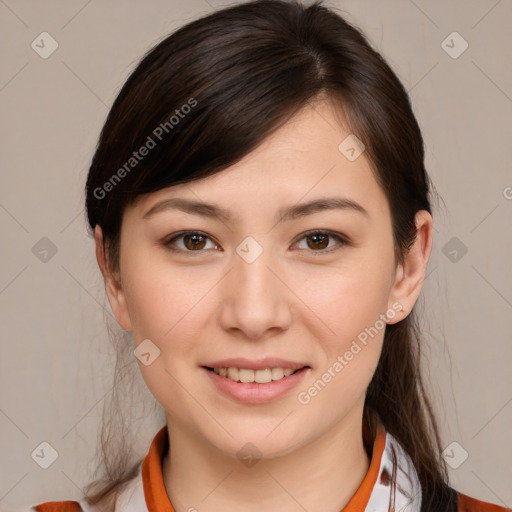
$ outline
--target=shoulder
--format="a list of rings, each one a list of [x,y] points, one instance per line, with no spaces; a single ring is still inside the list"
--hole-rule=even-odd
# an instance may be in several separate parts
[[[29,512],[83,512],[83,509],[78,501],[52,501],[39,504],[32,507]]]
[[[460,492],[449,485],[445,484],[435,492],[437,498],[431,505],[431,509],[437,512],[512,512],[512,509],[488,502],[482,501]]]
[[[27,511],[23,512],[101,512],[97,506],[91,505],[85,500],[76,501],[68,500],[62,501],[54,501],[46,502],[35,505]]]
[[[143,463],[139,463],[135,476],[117,486],[113,505],[116,512],[148,512],[145,499],[144,488],[141,469]],[[54,501],[46,502],[35,505],[27,511],[22,512],[105,512],[105,503],[101,502],[95,505],[89,503],[85,497],[77,501],[68,500],[64,501]],[[111,509],[111,503],[106,508]]]
[[[457,493],[458,501],[458,508],[457,512],[511,512],[512,509],[504,507],[491,503],[482,501],[459,492]]]

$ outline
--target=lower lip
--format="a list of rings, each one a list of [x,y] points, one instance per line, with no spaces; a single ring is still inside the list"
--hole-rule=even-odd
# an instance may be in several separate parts
[[[260,404],[268,402],[279,397],[297,385],[311,368],[306,367],[299,370],[293,374],[278,380],[267,383],[246,383],[236,382],[226,377],[221,376],[203,367],[203,369],[208,375],[212,381],[220,391],[241,402],[253,404]]]

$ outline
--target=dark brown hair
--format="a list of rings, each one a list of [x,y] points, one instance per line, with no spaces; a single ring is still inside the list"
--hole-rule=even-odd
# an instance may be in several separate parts
[[[377,180],[387,197],[391,211],[396,260],[401,261],[416,237],[415,213],[422,209],[431,212],[430,196],[433,190],[424,166],[424,144],[407,92],[395,74],[378,52],[372,48],[360,31],[320,0],[306,7],[297,1],[259,0],[230,6],[189,23],[164,39],[147,53],[129,77],[114,102],[101,133],[87,178],[86,203],[88,221],[91,231],[98,223],[102,228],[110,269],[118,271],[120,233],[123,211],[140,195],[212,175],[236,163],[311,101],[323,97],[333,100],[343,114],[349,128],[365,145],[365,152]],[[403,321],[387,326],[380,361],[365,396],[364,419],[374,434],[378,414],[388,430],[402,445],[414,462],[423,492],[423,510],[434,510],[446,491],[448,479],[435,417],[424,387],[420,366],[421,345],[415,308]],[[86,495],[93,504],[116,490],[134,474],[137,464],[126,468],[127,457],[111,448],[112,432],[105,433],[110,422],[104,418],[101,447],[104,476],[87,487]],[[133,152],[144,146],[150,147],[143,159],[133,159]],[[116,436],[124,436],[123,430],[118,430]]]

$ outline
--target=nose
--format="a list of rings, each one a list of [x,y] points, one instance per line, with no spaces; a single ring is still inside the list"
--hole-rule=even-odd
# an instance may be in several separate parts
[[[232,333],[236,332],[239,337],[254,340],[262,339],[285,330],[289,328],[292,316],[291,307],[292,294],[286,284],[286,279],[276,261],[272,259],[270,250],[265,250],[253,261],[235,254],[232,267],[220,284],[219,291],[221,295],[219,320],[223,329]]]

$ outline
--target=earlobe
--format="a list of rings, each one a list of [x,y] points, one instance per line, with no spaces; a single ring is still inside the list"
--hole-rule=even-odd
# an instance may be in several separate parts
[[[108,300],[117,322],[122,329],[126,331],[131,331],[132,327],[127,307],[124,293],[118,275],[112,272],[109,265],[106,257],[102,230],[98,223],[95,227],[94,235],[96,247],[96,258],[105,282],[105,288]]]
[[[398,264],[392,289],[390,295],[390,307],[395,303],[399,303],[402,307],[401,314],[396,316],[393,320],[388,321],[388,324],[392,324],[402,320],[410,313],[420,294],[423,284],[429,259],[431,254],[433,234],[433,219],[429,212],[425,210],[421,210],[416,213],[415,219],[416,227],[416,240],[405,255],[403,263]]]

